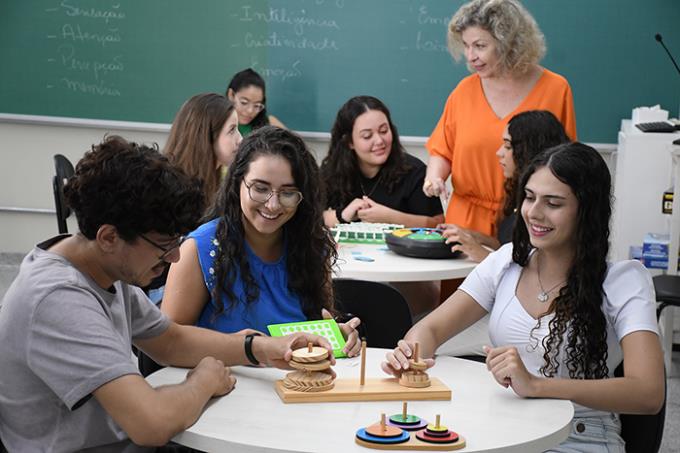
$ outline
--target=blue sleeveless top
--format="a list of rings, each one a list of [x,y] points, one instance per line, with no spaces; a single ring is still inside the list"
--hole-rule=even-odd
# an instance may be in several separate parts
[[[234,332],[247,328],[255,329],[268,334],[267,325],[271,324],[306,321],[299,298],[288,290],[288,275],[286,267],[287,248],[284,243],[284,251],[280,259],[272,263],[262,261],[244,240],[250,271],[259,289],[259,297],[250,304],[246,303],[244,285],[238,268],[232,291],[239,302],[232,306],[224,294],[220,294],[226,310],[214,319],[216,306],[211,294],[216,285],[215,266],[219,243],[215,237],[216,229],[220,219],[218,218],[202,225],[188,236],[196,241],[199,260],[205,283],[211,298],[201,313],[196,325],[227,333]]]

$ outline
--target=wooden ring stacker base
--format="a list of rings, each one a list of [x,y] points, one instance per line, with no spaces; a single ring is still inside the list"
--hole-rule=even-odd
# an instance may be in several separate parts
[[[289,363],[290,366],[298,370],[316,371],[320,371],[330,369],[331,365],[329,360],[325,359],[318,362],[299,362],[292,360]]]

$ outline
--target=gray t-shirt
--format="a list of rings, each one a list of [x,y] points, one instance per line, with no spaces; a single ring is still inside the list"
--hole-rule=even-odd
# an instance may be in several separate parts
[[[9,451],[31,452],[35,451],[70,452],[94,448],[98,451],[146,451],[133,445],[126,434],[113,420],[91,394],[104,384],[122,376],[140,373],[131,353],[131,341],[160,335],[169,327],[169,320],[150,302],[139,288],[118,281],[108,290],[103,289],[61,256],[45,250],[67,236],[59,236],[36,246],[23,260],[19,273],[5,295],[0,317],[0,436]]]

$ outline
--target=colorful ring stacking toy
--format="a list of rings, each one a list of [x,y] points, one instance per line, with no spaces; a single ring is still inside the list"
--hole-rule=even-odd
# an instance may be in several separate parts
[[[388,247],[395,253],[411,257],[436,259],[453,258],[458,257],[461,253],[460,251],[452,252],[451,247],[456,243],[446,244],[445,239],[442,235],[442,230],[431,228],[401,228],[393,231],[385,236],[385,241]]]

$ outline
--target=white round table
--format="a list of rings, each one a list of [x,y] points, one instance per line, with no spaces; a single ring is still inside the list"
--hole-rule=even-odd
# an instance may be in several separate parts
[[[274,390],[274,382],[286,375],[284,370],[243,367],[234,367],[233,372],[237,379],[236,388],[231,394],[211,401],[197,422],[172,440],[178,443],[209,452],[284,452],[367,453],[373,451],[356,444],[354,440],[356,430],[379,421],[381,411],[388,416],[402,412],[402,401],[284,404]],[[560,443],[569,435],[574,406],[569,401],[550,399],[524,399],[497,384],[483,364],[449,357],[439,357],[429,375],[439,377],[452,391],[452,401],[411,401],[407,411],[433,422],[438,413],[442,423],[465,438],[468,444],[460,452],[523,452],[542,451]],[[187,369],[165,368],[146,378],[152,386],[182,382]],[[378,367],[387,350],[368,348],[365,377],[386,377]],[[339,360],[334,368],[339,378],[359,378],[359,358]]]
[[[334,276],[340,278],[348,278],[374,281],[397,282],[443,280],[461,278],[466,277],[477,264],[467,258],[445,259],[425,259],[408,257],[396,254],[383,245],[341,243],[338,249],[339,256]]]

